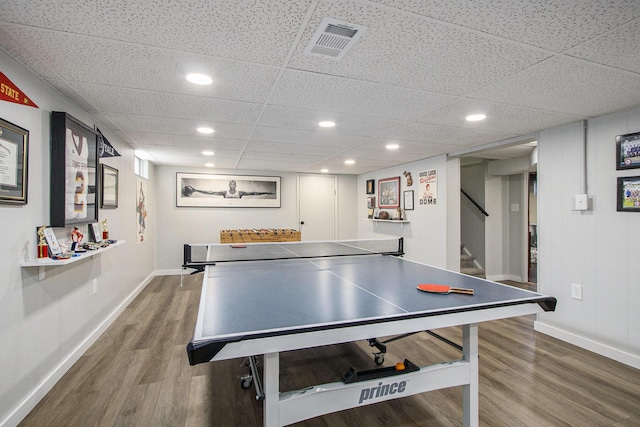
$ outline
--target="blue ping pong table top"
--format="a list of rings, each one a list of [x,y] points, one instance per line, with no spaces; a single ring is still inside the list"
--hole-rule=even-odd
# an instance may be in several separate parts
[[[519,304],[537,303],[547,312],[555,309],[556,300],[552,297],[410,261],[393,256],[371,255],[322,258],[257,261],[219,264],[207,267],[193,341],[187,346],[191,364],[209,361],[215,353],[227,343],[258,337],[272,336],[405,319]],[[472,288],[476,292],[473,296],[457,294],[440,295],[421,292],[415,288],[420,283],[446,284],[453,287]]]

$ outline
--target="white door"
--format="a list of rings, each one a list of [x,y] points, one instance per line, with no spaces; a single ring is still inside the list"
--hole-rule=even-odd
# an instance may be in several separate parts
[[[326,175],[298,175],[299,185],[298,184],[299,193],[298,197],[299,203],[299,226],[302,241],[332,240],[336,240],[336,218],[337,214],[336,205],[337,193],[336,176]]]

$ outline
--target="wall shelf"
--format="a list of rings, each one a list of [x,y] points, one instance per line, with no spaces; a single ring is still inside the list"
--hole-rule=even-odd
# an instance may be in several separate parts
[[[56,260],[49,258],[43,258],[29,261],[25,261],[20,264],[22,268],[33,267],[38,267],[39,271],[38,276],[39,280],[43,280],[45,277],[45,267],[60,266],[66,265],[95,256],[125,243],[125,240],[119,240],[106,247],[94,250],[88,250],[87,252],[78,254],[68,259]]]

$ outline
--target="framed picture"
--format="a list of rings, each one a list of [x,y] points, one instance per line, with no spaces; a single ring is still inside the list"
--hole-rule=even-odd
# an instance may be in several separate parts
[[[281,177],[268,176],[217,175],[182,173],[177,172],[176,177],[176,207],[254,207],[279,208],[281,204],[280,198],[281,190]]]
[[[400,207],[400,203],[399,199],[400,193],[400,177],[395,177],[391,178],[381,179],[378,182],[379,209],[395,208]]]
[[[373,196],[367,198],[367,208],[370,209],[375,208],[376,206],[376,200],[375,196]]]
[[[98,221],[98,213],[97,196],[100,192],[97,170],[98,152],[96,132],[76,119],[64,112],[51,112],[51,119],[50,213],[50,222],[52,227],[63,227],[94,222]]]
[[[101,163],[101,184],[102,188],[101,197],[101,208],[118,208],[118,185],[119,171],[116,169]]]
[[[375,180],[371,179],[373,180],[367,180],[366,183],[366,194],[375,194]]]
[[[408,190],[403,192],[404,204],[404,210],[413,210],[414,208],[414,191],[412,190]]]
[[[624,135],[620,135],[616,137],[616,170],[622,170],[627,169],[640,168],[640,132],[636,133]]]
[[[102,241],[102,230],[99,223],[96,222],[94,223],[89,224],[89,228],[90,236],[92,241],[98,243]]]
[[[0,203],[15,204],[23,205],[27,204],[28,157],[28,149],[29,131],[4,120],[0,119]]]
[[[640,212],[640,176],[632,176],[630,177],[621,177],[617,178],[617,211],[622,212]]]
[[[53,256],[62,254],[62,250],[52,227],[46,227],[44,230],[44,236],[48,246],[49,246],[49,254]]]
[[[374,217],[374,209],[372,208],[370,209],[368,209],[368,214],[367,218],[369,219],[373,219]]]

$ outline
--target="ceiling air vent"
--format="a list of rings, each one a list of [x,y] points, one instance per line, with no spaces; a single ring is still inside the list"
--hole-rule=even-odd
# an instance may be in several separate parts
[[[325,17],[321,22],[319,27],[316,31],[309,44],[305,49],[304,54],[308,56],[313,56],[322,57],[334,60],[340,60],[344,55],[353,45],[367,28],[363,26]]]

